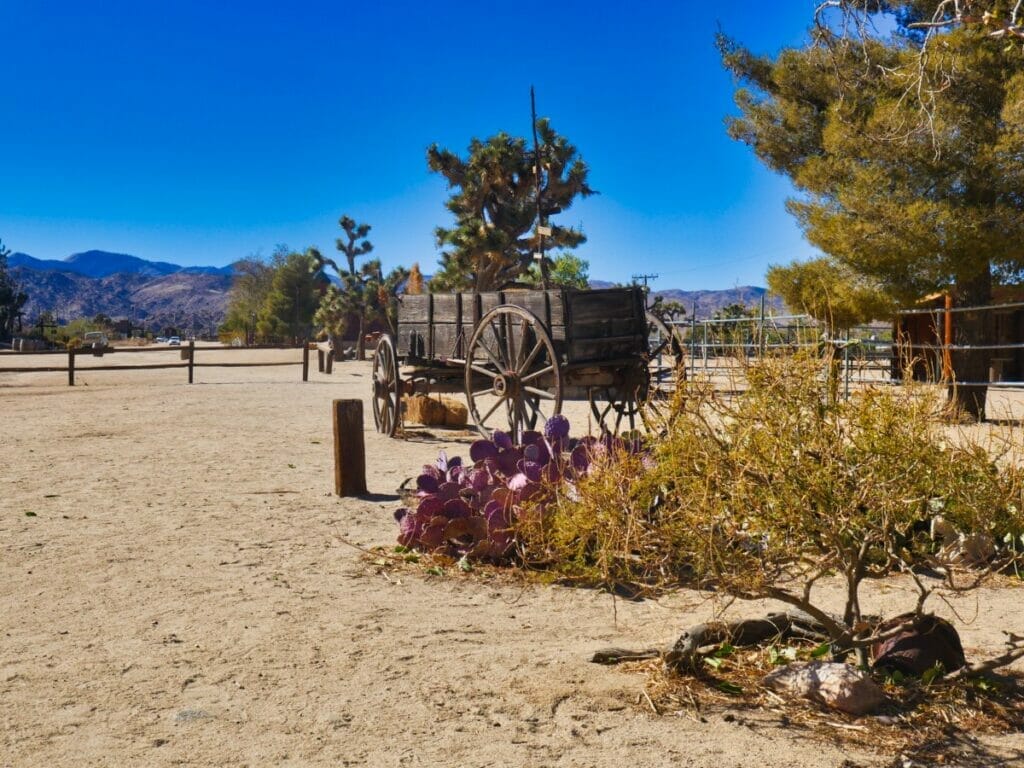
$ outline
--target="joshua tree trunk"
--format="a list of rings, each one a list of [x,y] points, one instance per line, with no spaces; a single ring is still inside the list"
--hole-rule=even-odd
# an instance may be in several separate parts
[[[361,316],[359,318],[356,352],[357,359],[361,361],[365,359],[365,318]]]

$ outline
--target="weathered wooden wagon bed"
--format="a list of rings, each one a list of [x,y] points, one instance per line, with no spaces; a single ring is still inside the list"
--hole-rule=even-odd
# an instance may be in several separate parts
[[[596,420],[614,432],[626,421],[634,429],[642,401],[646,399],[651,383],[650,361],[667,353],[680,357],[679,341],[660,321],[646,314],[642,289],[634,287],[593,290],[512,290],[478,293],[404,295],[399,302],[397,338],[382,337],[374,354],[373,407],[377,431],[393,435],[399,421],[402,395],[417,392],[465,390],[470,412],[480,433],[486,435],[499,426],[519,435],[523,430],[540,428],[545,420],[560,412],[563,398],[589,398]],[[649,322],[659,324],[664,348],[649,349]]]

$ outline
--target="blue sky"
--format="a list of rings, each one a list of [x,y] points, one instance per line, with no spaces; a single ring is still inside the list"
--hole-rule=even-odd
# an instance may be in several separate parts
[[[222,265],[253,253],[269,254],[278,243],[332,250],[342,212],[373,225],[371,237],[386,267],[415,262],[431,273],[437,258],[432,229],[447,222],[445,182],[426,169],[425,150],[432,141],[462,152],[472,136],[529,132],[529,86],[537,88],[538,110],[578,147],[601,194],[575,204],[559,221],[584,227],[590,241],[579,250],[594,278],[625,281],[635,272],[659,273],[658,288],[704,289],[763,283],[765,266],[814,253],[784,209],[789,183],[763,169],[748,149],[727,139],[722,120],[733,111],[731,78],[722,69],[712,42],[717,27],[766,54],[802,41],[814,3],[797,0],[768,15],[745,3],[611,2],[430,3],[266,2],[57,2],[0,0],[0,111],[0,239],[13,250],[48,259],[95,248],[188,265]]]

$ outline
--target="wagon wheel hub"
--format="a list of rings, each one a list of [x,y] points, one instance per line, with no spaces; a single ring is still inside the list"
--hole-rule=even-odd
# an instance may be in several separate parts
[[[562,393],[560,361],[550,334],[538,317],[525,308],[513,305],[501,305],[489,311],[478,321],[466,348],[465,381],[469,410],[480,433],[489,437],[499,422],[507,419],[509,432],[518,439],[524,431],[536,429],[561,410]]]
[[[507,371],[496,376],[493,381],[493,392],[497,397],[507,399],[517,399],[522,391],[522,385],[520,377],[513,371]]]

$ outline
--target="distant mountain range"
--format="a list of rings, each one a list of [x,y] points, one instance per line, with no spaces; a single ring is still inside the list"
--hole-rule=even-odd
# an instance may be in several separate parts
[[[30,321],[45,311],[53,312],[62,320],[105,314],[113,318],[132,318],[137,324],[157,330],[169,326],[208,332],[223,321],[235,268],[234,264],[223,267],[184,267],[171,263],[150,261],[131,255],[91,250],[73,254],[63,260],[42,260],[23,253],[12,253],[7,260],[10,268],[30,298],[24,309],[26,318]],[[733,289],[688,291],[677,289],[658,290],[654,294],[683,304],[689,315],[706,318],[725,306],[737,303],[757,309],[767,289],[742,285]],[[776,313],[785,311],[781,301],[774,297],[767,297],[766,308]],[[610,287],[613,283],[593,279],[591,286],[595,288]]]
[[[780,298],[767,292],[767,288],[752,286],[739,286],[731,289],[709,290],[696,290],[666,289],[653,291],[654,295],[668,301],[676,301],[686,309],[687,317],[695,316],[699,319],[711,318],[716,311],[735,303],[758,311],[764,299],[766,313],[780,314],[787,311],[785,306]],[[613,287],[614,283],[592,279],[589,284],[594,288]]]
[[[150,261],[131,255],[114,253],[98,250],[90,250],[70,255],[62,261],[38,259],[23,253],[12,253],[8,258],[9,267],[25,267],[36,271],[69,272],[93,278],[101,278],[120,273],[127,273],[157,277],[182,272],[189,274],[234,275],[234,264],[223,267],[183,267],[172,263]]]
[[[149,261],[130,255],[91,250],[71,255],[63,260],[42,260],[23,253],[13,253],[7,258],[10,269],[29,297],[24,310],[26,319],[32,320],[44,311],[50,311],[63,321],[80,317],[93,317],[101,313],[113,318],[130,318],[138,325],[160,330],[168,326],[208,332],[223,322],[228,300],[228,294],[235,271],[233,264],[223,267],[184,267],[170,263]]]

